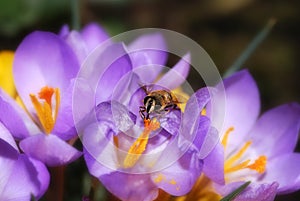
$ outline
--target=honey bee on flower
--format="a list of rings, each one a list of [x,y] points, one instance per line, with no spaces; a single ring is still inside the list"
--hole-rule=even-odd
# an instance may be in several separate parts
[[[149,119],[149,115],[152,113],[160,114],[169,112],[173,109],[179,109],[177,105],[178,104],[180,103],[175,95],[170,91],[164,89],[158,90],[149,91],[146,86],[142,86],[142,87],[146,93],[146,95],[144,99],[143,98],[144,105],[140,107],[139,113],[142,118],[143,119]],[[146,112],[146,115],[143,113]]]

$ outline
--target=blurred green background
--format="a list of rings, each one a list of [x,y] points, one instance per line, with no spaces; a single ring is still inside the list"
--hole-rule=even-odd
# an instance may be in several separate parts
[[[263,111],[284,103],[294,101],[300,102],[299,84],[300,66],[300,25],[300,1],[294,0],[266,0],[262,1],[254,0],[206,0],[200,1],[190,0],[79,0],[0,0],[0,50],[9,49],[14,50],[26,35],[35,30],[58,32],[62,25],[66,24],[73,25],[74,16],[72,12],[72,5],[78,5],[81,26],[93,21],[98,22],[105,27],[110,34],[115,35],[124,31],[139,28],[147,28],[152,27],[168,29],[179,32],[193,39],[205,49],[211,57],[222,74],[237,58],[254,37],[265,25],[270,18],[277,18],[277,23],[271,33],[246,62],[244,67],[249,69],[258,83],[261,93],[262,107]],[[83,161],[78,161],[67,168],[66,174],[67,178],[65,200],[80,200],[82,194],[84,174]],[[291,195],[280,197],[276,200],[300,200],[300,193],[295,193]],[[296,150],[300,151],[299,145]]]

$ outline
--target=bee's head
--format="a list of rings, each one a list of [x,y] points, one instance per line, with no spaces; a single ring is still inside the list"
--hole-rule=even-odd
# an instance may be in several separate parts
[[[144,105],[146,109],[146,111],[148,114],[154,111],[155,110],[156,100],[153,96],[146,96],[144,99]]]

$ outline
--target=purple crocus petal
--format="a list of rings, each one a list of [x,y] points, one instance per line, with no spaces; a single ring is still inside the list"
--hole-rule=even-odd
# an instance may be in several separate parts
[[[58,34],[60,37],[64,39],[66,37],[67,37],[70,32],[69,26],[66,24],[62,26]]]
[[[77,134],[74,124],[73,115],[73,105],[69,103],[72,103],[73,93],[73,89],[74,83],[72,79],[69,86],[65,89],[63,94],[61,94],[61,99],[58,114],[55,125],[52,131],[53,134],[58,136],[62,139],[64,140],[68,140],[76,136]]]
[[[14,166],[15,162],[18,158],[18,151],[14,148],[8,143],[5,140],[1,139],[0,140],[0,165],[1,169],[0,174],[0,200],[3,200],[2,197],[3,192],[7,182],[8,182],[9,178],[12,173],[12,170]]]
[[[221,144],[218,143],[215,147],[206,158],[203,159],[203,164],[204,162],[203,169],[203,173],[213,181],[217,183],[222,185],[225,183],[224,172],[224,150]]]
[[[275,108],[263,114],[256,123],[254,127],[249,134],[249,138],[253,141],[253,146],[255,146],[255,152],[263,154],[269,157],[268,159],[275,157],[281,154],[293,152],[297,142],[300,125],[300,105],[296,103],[290,103]]]
[[[300,186],[300,170],[299,166],[300,162],[300,154],[298,153],[293,153],[291,154],[285,154],[277,157],[272,160],[268,161],[267,166],[267,170],[265,176],[263,177],[263,181],[266,182],[271,182],[276,181],[279,183],[279,187],[277,191],[278,193],[283,194],[289,193],[294,191],[299,190]]]
[[[96,23],[91,23],[87,25],[81,30],[81,35],[86,44],[87,47],[89,52],[90,52],[100,44],[104,41],[108,39],[109,37],[108,33],[101,27]]]
[[[80,64],[82,64],[85,59],[87,56],[89,51],[88,50],[87,44],[85,42],[79,32],[75,31],[72,31],[64,38],[68,45],[70,46],[77,57]]]
[[[39,161],[29,157],[30,162],[31,162],[35,169],[38,174],[37,175],[40,184],[39,185],[39,191],[36,195],[37,198],[40,198],[47,190],[49,185],[50,179],[50,175],[47,168],[43,163]]]
[[[190,63],[191,57],[189,53],[185,55],[184,55],[182,59],[171,69],[160,79],[156,83],[156,84],[164,87],[169,89],[173,89],[179,86],[185,82],[189,72],[190,68]]]
[[[78,151],[74,148],[58,137],[54,135],[51,134],[47,135],[43,134],[39,134],[27,138],[21,141],[20,144],[20,148],[28,155],[43,162],[44,163],[49,166],[57,166],[66,164],[70,163],[75,160],[81,156],[81,152]]]
[[[37,198],[41,197],[45,192],[48,187],[49,183],[50,176],[44,164],[35,160],[34,164],[25,154],[21,154],[15,164],[12,170],[12,174],[11,174],[9,179],[3,192],[3,194],[8,200],[12,199],[21,200],[29,200],[32,195]]]
[[[237,201],[273,201],[276,195],[277,187],[278,189],[278,185],[277,181],[272,183],[263,183],[265,184],[252,183],[244,190],[233,200]],[[221,191],[221,195],[225,196],[231,193],[235,190],[239,188],[245,182],[237,182],[226,185],[223,189],[218,189]]]
[[[147,174],[130,174],[119,172],[114,172],[110,174],[101,175],[103,176],[98,177],[102,184],[113,194],[122,200],[131,201],[142,200],[147,201],[151,201],[155,199],[158,195],[158,190],[154,184],[152,182]]]
[[[17,91],[29,112],[33,112],[34,110],[29,94],[37,94],[40,92],[41,88],[46,86],[59,88],[61,94],[64,94],[64,90],[69,86],[70,80],[76,76],[79,68],[79,64],[76,57],[70,47],[58,36],[52,33],[36,31],[27,36],[21,43],[16,51],[13,67],[14,78]]]
[[[117,43],[111,45],[106,48],[104,52],[100,55],[95,64],[96,67],[106,69],[102,76],[98,79],[101,79],[99,80],[95,97],[96,97],[96,104],[98,104],[104,101],[107,101],[111,97],[115,87],[123,76],[132,69],[132,67],[130,59],[127,53],[123,44],[121,43]]]
[[[5,141],[18,151],[18,148],[16,143],[13,137],[4,125],[0,122],[0,139],[4,140]]]
[[[152,201],[157,197],[158,193],[157,189],[150,179],[148,174],[138,175],[140,174],[129,174],[118,172],[108,168],[95,160],[95,158],[88,153],[89,152],[84,151],[84,157],[90,173],[94,176],[98,178],[105,187],[113,194],[117,197],[123,200],[133,200],[131,201],[140,200],[147,200]]]
[[[138,38],[130,44],[128,46],[128,50],[130,57],[132,60],[133,68],[141,67],[144,66],[148,68],[146,72],[142,70],[135,71],[141,78],[145,83],[150,83],[154,81],[157,77],[161,71],[167,60],[167,46],[165,41],[163,37],[160,33],[154,33],[150,34],[144,35]]]
[[[179,110],[175,110],[170,112],[162,118],[160,120],[160,126],[166,130],[166,131],[172,135],[177,135],[179,133],[179,129],[181,120],[181,112]]]
[[[0,120],[4,126],[8,129],[13,136],[18,139],[22,139],[31,135],[36,134],[40,132],[36,125],[33,122],[23,108],[20,107],[13,99],[0,89]]]
[[[226,99],[225,106],[225,116],[218,114],[219,111],[223,111],[223,109],[218,107],[223,107],[223,104],[219,104],[217,100],[223,100],[222,93],[215,93],[213,97],[215,103],[212,107],[212,111],[209,109],[207,110],[213,114],[209,116],[215,117],[219,116],[225,118],[220,120],[223,121],[223,128],[215,127],[220,131],[220,135],[223,135],[230,127],[234,127],[234,132],[230,135],[230,139],[227,147],[229,154],[237,145],[241,144],[246,134],[247,135],[254,124],[258,116],[260,107],[259,94],[257,86],[255,82],[252,77],[247,70],[243,70],[234,74],[228,78],[224,79],[224,83]],[[213,119],[213,126],[215,125]]]
[[[135,93],[136,95],[137,90],[139,90],[141,86],[140,84],[141,82],[139,76],[135,73],[131,71],[132,72],[127,73],[118,83],[118,84],[115,88],[111,99],[119,102],[126,106],[130,106],[130,103],[134,97]],[[127,109],[137,115],[138,113],[139,106],[141,101],[139,99],[139,104],[134,106],[133,108],[130,107]],[[135,109],[136,110],[131,110],[131,109]]]
[[[191,96],[186,105],[184,114],[183,114],[180,131],[181,135],[179,137],[179,142],[181,147],[184,143],[190,143],[194,142],[199,128],[197,127],[201,126],[200,121],[201,117],[200,114],[205,105],[207,104],[210,99],[210,95],[209,90],[208,88],[204,88],[200,89]],[[198,143],[197,142],[198,149],[200,148],[200,144]],[[195,141],[199,142],[200,138]]]
[[[159,172],[153,173],[151,176],[152,181],[160,188],[170,194],[177,196],[181,196],[189,192],[200,175],[203,167],[202,162],[198,158],[196,154],[192,152],[186,152],[181,158],[168,167]]]

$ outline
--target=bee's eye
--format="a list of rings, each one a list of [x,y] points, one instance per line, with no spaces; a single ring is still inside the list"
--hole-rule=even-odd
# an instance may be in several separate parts
[[[147,113],[150,113],[154,110],[155,106],[155,100],[153,98],[149,97],[146,101],[146,104],[145,105]]]

